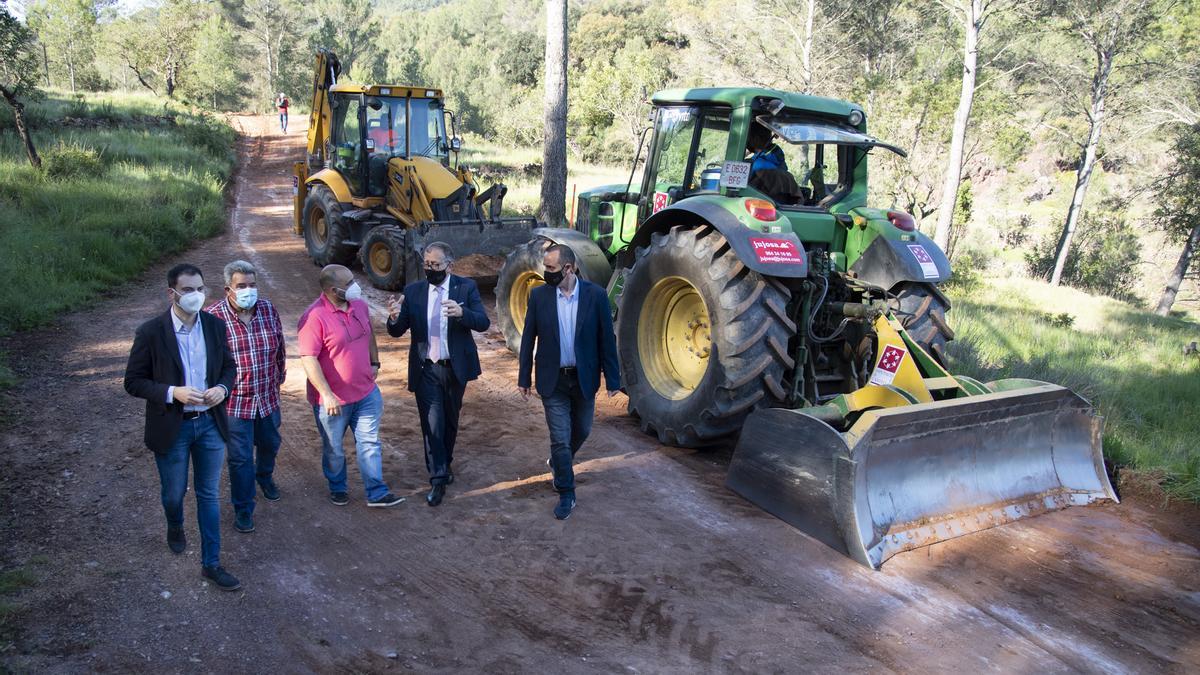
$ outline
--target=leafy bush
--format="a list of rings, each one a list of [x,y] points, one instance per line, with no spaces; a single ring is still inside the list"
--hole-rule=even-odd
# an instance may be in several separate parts
[[[1135,229],[1128,223],[1120,210],[1102,210],[1086,213],[1081,219],[1065,264],[1062,279],[1067,285],[1124,300],[1136,300],[1135,287],[1140,279],[1137,264],[1141,257],[1141,245]],[[1030,274],[1036,278],[1049,279],[1054,269],[1059,239],[1058,233],[1051,233],[1025,255]]]
[[[106,166],[101,152],[91,147],[75,141],[61,141],[46,153],[43,158],[43,168],[48,179],[65,180],[77,177],[96,177],[101,175],[105,172]]]
[[[179,129],[182,133],[184,140],[190,145],[202,148],[215,158],[232,157],[235,133],[231,127],[209,113],[202,113],[198,115],[185,117],[177,121]]]

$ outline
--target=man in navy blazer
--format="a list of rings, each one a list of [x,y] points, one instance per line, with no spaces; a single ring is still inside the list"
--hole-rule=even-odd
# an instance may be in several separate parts
[[[426,498],[427,504],[437,507],[443,499],[446,486],[454,481],[452,464],[459,419],[466,383],[482,374],[477,351],[471,331],[485,332],[491,324],[482,305],[477,287],[471,279],[449,274],[448,269],[453,259],[450,245],[434,241],[426,246],[423,257],[425,280],[408,285],[401,296],[389,299],[390,316],[387,325],[390,336],[401,337],[408,329],[412,331],[409,353],[408,387],[416,396],[424,441],[426,465],[430,476],[431,489]]]
[[[183,529],[184,501],[191,463],[201,543],[202,574],[222,590],[238,590],[240,582],[220,566],[219,480],[229,436],[225,404],[237,373],[237,366],[226,340],[226,324],[214,315],[201,311],[206,298],[202,272],[192,264],[175,265],[167,274],[170,309],[138,326],[124,376],[124,387],[128,394],[146,400],[145,443],[154,454],[161,485],[161,500],[167,522],[167,543],[171,551],[181,555],[187,547]]]
[[[578,277],[575,253],[565,245],[553,245],[546,250],[543,261],[545,285],[534,289],[530,295],[520,350],[518,387],[526,400],[531,392],[531,371],[536,370],[536,389],[543,402],[551,442],[550,461],[554,486],[560,497],[553,515],[562,521],[569,517],[576,503],[573,458],[590,433],[602,369],[609,397],[614,396],[621,387],[615,337],[608,299],[604,289]]]

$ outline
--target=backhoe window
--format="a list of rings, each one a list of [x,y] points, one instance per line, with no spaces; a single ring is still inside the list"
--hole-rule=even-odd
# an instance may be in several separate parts
[[[367,136],[373,147],[372,152],[388,155],[398,155],[404,153],[405,135],[405,99],[373,97],[367,107]],[[378,109],[374,108],[372,104],[377,105]]]
[[[334,167],[341,172],[348,182],[351,190],[354,194],[362,194],[362,164],[365,159],[361,145],[361,129],[360,118],[361,104],[358,98],[345,97],[340,99],[336,119],[335,128],[336,132],[334,154]]]
[[[447,137],[445,133],[443,109],[441,102],[436,99],[412,99],[411,104],[412,115],[411,124],[412,133],[411,144],[411,150],[412,154],[438,159],[448,157],[448,146]]]

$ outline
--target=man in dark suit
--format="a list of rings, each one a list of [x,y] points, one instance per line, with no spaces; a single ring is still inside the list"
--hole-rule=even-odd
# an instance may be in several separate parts
[[[578,278],[575,253],[565,245],[553,245],[546,250],[543,261],[545,285],[534,289],[530,295],[520,350],[518,388],[526,400],[531,392],[531,372],[536,368],[536,387],[543,404],[550,435],[553,484],[560,497],[553,515],[562,521],[569,517],[576,503],[573,458],[590,433],[602,369],[609,397],[614,396],[621,387],[615,337],[608,299],[603,288]]]
[[[225,402],[236,378],[236,363],[228,347],[225,323],[218,318],[201,310],[206,297],[202,272],[191,264],[180,264],[168,271],[168,298],[172,302],[169,310],[143,323],[137,330],[127,364],[123,386],[129,394],[146,400],[145,445],[154,452],[161,485],[161,498],[167,522],[167,544],[176,555],[186,550],[186,540],[183,529],[183,503],[188,481],[188,462],[194,466],[194,485],[201,542],[202,574],[222,590],[238,590],[240,582],[220,566],[219,480],[228,434]]]
[[[454,481],[452,464],[460,411],[467,381],[476,379],[482,372],[471,331],[485,332],[490,324],[474,281],[450,274],[448,269],[452,261],[452,251],[447,243],[433,242],[426,246],[423,256],[425,280],[408,285],[401,296],[389,299],[390,316],[387,326],[390,335],[400,337],[411,328],[412,332],[409,353],[408,387],[416,396],[424,441],[426,464],[432,488],[425,499],[431,507],[441,504],[447,485]]]

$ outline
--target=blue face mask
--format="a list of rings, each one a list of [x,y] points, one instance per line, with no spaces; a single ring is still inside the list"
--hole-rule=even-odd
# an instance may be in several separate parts
[[[242,288],[235,291],[235,297],[237,306],[242,309],[250,309],[256,304],[258,297],[258,293],[256,288]]]

